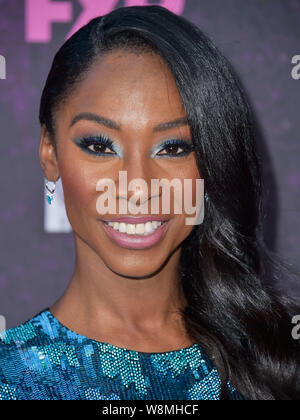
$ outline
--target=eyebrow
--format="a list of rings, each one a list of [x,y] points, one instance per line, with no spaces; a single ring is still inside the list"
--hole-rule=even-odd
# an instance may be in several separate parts
[[[84,112],[76,115],[72,120],[70,126],[71,127],[76,123],[81,120],[89,120],[105,126],[111,129],[121,131],[121,126],[115,121],[93,113],[88,112]],[[188,125],[188,121],[186,117],[182,117],[171,121],[160,123],[153,127],[152,132],[158,132],[181,126]]]

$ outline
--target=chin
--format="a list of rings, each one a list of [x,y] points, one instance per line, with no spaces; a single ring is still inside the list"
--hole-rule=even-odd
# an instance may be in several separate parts
[[[118,258],[108,259],[102,258],[108,268],[115,273],[121,276],[140,279],[152,276],[161,270],[167,258],[168,257],[162,258],[162,254],[155,256],[151,252],[147,257],[146,250],[143,251],[144,256],[132,252],[132,250],[124,250],[128,252],[127,256],[121,251]]]

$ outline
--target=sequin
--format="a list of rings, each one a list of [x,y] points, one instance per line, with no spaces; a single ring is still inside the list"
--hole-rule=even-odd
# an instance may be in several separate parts
[[[140,352],[93,340],[72,331],[60,323],[47,308],[26,322],[0,335],[0,400],[145,400],[220,400],[220,379],[217,371],[199,344],[195,344],[187,348],[168,352],[156,353]],[[231,399],[236,400],[244,398],[228,383]]]

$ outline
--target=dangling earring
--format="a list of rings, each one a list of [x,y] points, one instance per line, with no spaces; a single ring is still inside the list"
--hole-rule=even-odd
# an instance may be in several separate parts
[[[52,181],[47,181],[45,186],[47,191],[47,200],[49,205],[51,205],[56,186],[56,182],[53,182],[53,185],[51,189],[48,183]]]
[[[206,192],[205,195],[205,201],[208,202],[209,200],[209,198]]]

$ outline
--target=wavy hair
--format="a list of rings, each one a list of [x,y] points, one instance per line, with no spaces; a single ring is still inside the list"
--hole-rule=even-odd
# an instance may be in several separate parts
[[[187,331],[204,349],[217,368],[221,381],[221,399],[229,399],[228,380],[246,399],[283,400],[300,399],[300,386],[297,373],[299,366],[299,342],[292,339],[292,316],[300,313],[299,309],[295,303],[279,295],[271,285],[274,278],[283,275],[284,267],[275,254],[268,249],[263,238],[263,219],[261,162],[257,153],[252,112],[243,89],[229,62],[204,33],[196,25],[160,6],[144,6],[120,7],[105,15],[94,18],[69,38],[56,53],[41,96],[39,115],[40,124],[45,124],[55,147],[55,113],[83,78],[95,59],[117,48],[140,54],[154,52],[163,58],[173,74],[186,112],[192,135],[199,172],[205,180],[205,188],[209,199],[206,203],[204,223],[193,227],[191,234],[181,243],[180,272],[187,305],[182,311]]]

